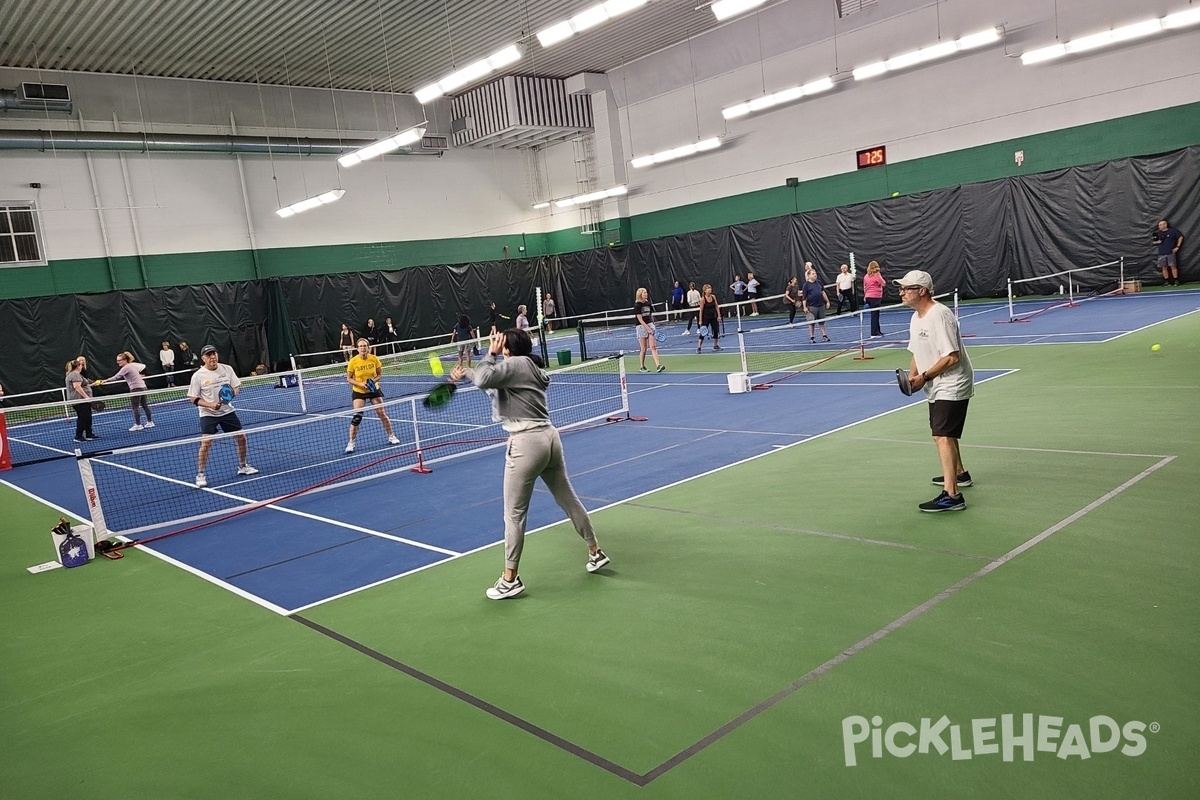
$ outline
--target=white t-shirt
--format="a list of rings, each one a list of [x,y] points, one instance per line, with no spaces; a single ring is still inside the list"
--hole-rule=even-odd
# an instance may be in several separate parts
[[[160,363],[165,368],[170,368],[174,366],[175,356],[174,351],[169,348],[167,349],[161,349],[159,352]]]
[[[845,291],[854,288],[854,277],[851,273],[847,272],[845,273],[839,273],[835,279],[837,290]]]
[[[686,296],[688,305],[691,307],[698,307],[701,299],[701,294],[698,290],[693,288],[688,291]]]
[[[928,400],[964,400],[973,396],[973,370],[962,340],[958,323],[951,309],[940,303],[935,303],[922,317],[914,312],[910,321],[910,339],[908,349],[913,355],[919,372],[924,372],[941,358],[951,352],[956,352],[960,355],[958,363],[930,380],[923,388]]]
[[[210,370],[206,367],[202,367],[193,374],[187,395],[189,399],[198,398],[206,402],[219,402],[219,393],[222,387],[227,385],[234,389],[240,387],[241,382],[233,369],[226,364],[218,363],[215,369]],[[231,403],[223,403],[218,409],[214,409],[202,406],[198,406],[199,415],[213,417],[225,415],[235,410]]]

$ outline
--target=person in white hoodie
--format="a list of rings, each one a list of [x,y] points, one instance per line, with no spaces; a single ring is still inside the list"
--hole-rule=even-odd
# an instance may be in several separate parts
[[[502,577],[485,592],[488,599],[501,600],[519,596],[525,589],[518,571],[523,548],[529,503],[536,479],[540,477],[588,547],[587,572],[596,572],[611,561],[597,543],[590,518],[570,483],[559,433],[550,420],[546,392],[551,379],[539,357],[532,352],[532,340],[527,330],[513,328],[491,335],[488,352],[482,362],[472,369],[457,366],[449,373],[452,381],[469,378],[477,387],[492,391],[495,412],[509,434],[503,486],[505,541],[505,563]],[[505,360],[496,362],[501,353]]]

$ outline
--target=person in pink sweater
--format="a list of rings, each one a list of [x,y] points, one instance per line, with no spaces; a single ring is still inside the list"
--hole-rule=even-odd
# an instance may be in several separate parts
[[[117,354],[116,360],[120,370],[110,378],[96,381],[94,385],[98,385],[122,381],[127,384],[130,394],[130,406],[133,416],[134,425],[128,430],[135,432],[154,427],[150,406],[144,392],[148,389],[141,372],[147,367],[143,364],[136,362],[132,354],[127,351]],[[146,422],[144,426],[141,422],[139,408],[145,412]]]
[[[883,337],[883,333],[880,326],[880,313],[878,309],[882,304],[883,293],[886,282],[881,272],[880,266],[877,261],[871,260],[868,265],[866,274],[863,280],[865,306],[872,309],[870,316],[871,338]]]

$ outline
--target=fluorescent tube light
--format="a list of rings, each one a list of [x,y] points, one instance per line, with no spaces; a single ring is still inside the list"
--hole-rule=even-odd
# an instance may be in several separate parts
[[[717,2],[712,3],[710,7],[718,21],[723,21],[755,8],[763,4],[767,0],[717,0]]]
[[[277,209],[276,214],[282,218],[287,218],[299,213],[327,204],[335,202],[345,195],[344,189],[335,189],[323,193],[317,196],[300,201],[283,208]]]

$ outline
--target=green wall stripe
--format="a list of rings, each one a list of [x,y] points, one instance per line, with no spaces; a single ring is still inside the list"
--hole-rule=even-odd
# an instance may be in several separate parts
[[[597,234],[581,234],[578,226],[542,233],[259,250],[257,256],[262,277],[401,269],[413,266],[495,261],[505,258],[527,258],[576,252],[603,246],[698,231],[880,199],[897,192],[906,194],[1178,149],[1200,143],[1200,102],[1140,114],[803,182],[794,188],[780,186],[608,221]],[[111,258],[113,279],[107,258],[56,260],[45,267],[0,269],[0,299],[195,284],[255,279],[254,252],[241,250],[158,255]],[[1024,166],[1015,166],[1013,152],[1025,150]]]

